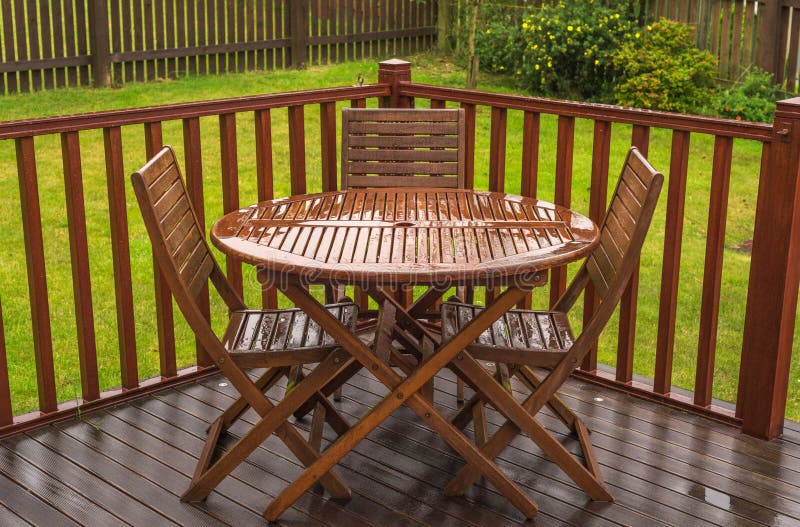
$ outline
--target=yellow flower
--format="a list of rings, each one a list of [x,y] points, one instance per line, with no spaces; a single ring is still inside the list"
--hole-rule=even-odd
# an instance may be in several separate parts
[[[538,44],[534,44],[532,47],[533,51],[534,50],[538,49]]]
[[[596,66],[600,64],[600,63],[599,59],[595,59],[594,63]]]
[[[648,31],[652,31],[652,25],[647,25],[646,28]]]
[[[576,30],[577,32],[581,32],[582,29],[581,26],[577,26]]]
[[[491,34],[491,29],[487,29],[485,33],[488,35],[489,34]]]
[[[549,38],[550,40],[554,40],[555,38],[555,36],[551,34],[550,33]]]
[[[573,27],[572,25],[568,25],[567,28],[568,31],[573,31]]]
[[[618,19],[620,18],[620,14],[618,13],[617,12],[614,16],[614,18]]]
[[[534,68],[537,72],[540,68],[540,65],[539,64],[535,64]]]
[[[638,38],[636,39],[640,38],[641,35],[640,32],[636,32],[635,34],[635,38]]]
[[[527,29],[529,26],[527,22],[523,22],[522,27],[523,29]]]
[[[548,68],[552,68],[552,62],[550,61],[548,61],[547,66]]]

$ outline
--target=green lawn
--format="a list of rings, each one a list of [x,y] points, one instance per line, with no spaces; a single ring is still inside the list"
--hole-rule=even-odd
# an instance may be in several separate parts
[[[376,61],[311,68],[305,71],[264,72],[129,85],[119,89],[70,89],[0,98],[0,119],[7,120],[275,92],[355,84],[360,74],[369,82],[377,79]],[[751,237],[761,150],[759,142],[735,141],[727,224],[714,396],[735,401],[750,256],[732,248]],[[47,244],[45,248],[59,399],[71,399],[80,394],[68,239],[59,137],[49,136],[36,139],[40,197]],[[7,264],[0,269],[0,287],[15,412],[31,410],[36,403],[36,382],[17,181],[13,141],[0,141],[0,244],[5,250]],[[692,134],[674,362],[674,384],[689,389],[693,387],[713,146],[713,136]],[[95,318],[102,389],[119,385],[116,324],[102,136],[101,132],[83,132],[81,138]],[[152,263],[147,239],[129,188],[128,200],[139,368],[142,378],[158,374],[158,357],[153,304]],[[642,257],[636,348],[635,373],[648,377],[653,373],[666,201],[665,191]],[[220,185],[218,123],[216,117],[201,119],[205,188],[206,216],[210,221],[222,214]],[[587,212],[593,123],[578,119],[576,125],[572,206]],[[252,115],[237,115],[240,197],[242,206],[256,201]],[[539,197],[553,198],[555,162],[556,118],[543,115],[541,125]],[[426,56],[412,57],[414,80],[427,83],[463,86],[463,73],[443,59]],[[272,111],[276,196],[289,194],[286,110]],[[506,191],[519,192],[522,114],[509,111]],[[308,191],[320,190],[319,139],[319,113],[314,105],[306,108]],[[480,108],[477,128],[476,187],[487,187],[489,110]],[[142,127],[123,128],[126,173],[134,170],[144,162]],[[669,168],[671,132],[664,130],[652,130],[649,156],[655,166],[666,173]],[[630,125],[613,126],[611,183],[630,143]],[[193,339],[179,316],[175,317],[180,364],[191,364],[194,356]],[[795,357],[791,373],[788,416],[800,418],[800,365]],[[601,342],[601,361],[615,363],[616,328],[612,321]],[[169,122],[164,125],[164,140],[182,154],[181,122]],[[513,92],[502,78],[481,78],[481,90]],[[246,269],[246,301],[256,304],[259,297],[255,276]],[[546,290],[536,293],[535,302],[543,305],[547,298]],[[221,304],[216,303],[215,323],[222,322]],[[800,343],[800,334],[795,332],[795,343]]]

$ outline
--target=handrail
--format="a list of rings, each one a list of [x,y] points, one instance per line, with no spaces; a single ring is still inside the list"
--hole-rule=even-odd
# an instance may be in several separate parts
[[[365,98],[385,97],[390,95],[390,86],[383,84],[371,84],[362,86],[330,88],[260,95],[138,108],[104,111],[91,113],[24,120],[0,122],[0,140],[76,131],[194,118],[265,109],[323,103]]]
[[[605,104],[558,100],[527,96],[444,87],[422,84],[400,82],[400,95],[407,97],[419,97],[436,100],[456,101],[462,103],[534,112],[595,120],[663,128],[762,141],[770,141],[772,126],[768,124],[633,108],[627,108]]]

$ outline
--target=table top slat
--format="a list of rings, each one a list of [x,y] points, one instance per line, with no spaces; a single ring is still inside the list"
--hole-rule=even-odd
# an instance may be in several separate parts
[[[443,188],[382,188],[351,190],[289,197],[263,202],[228,214],[214,225],[211,236],[216,246],[225,253],[262,267],[266,273],[299,275],[317,281],[343,280],[349,283],[430,283],[442,279],[460,283],[480,283],[517,276],[531,276],[538,271],[579,259],[587,254],[598,241],[599,231],[594,223],[569,209],[531,198],[499,193]],[[631,191],[628,198],[636,199]]]

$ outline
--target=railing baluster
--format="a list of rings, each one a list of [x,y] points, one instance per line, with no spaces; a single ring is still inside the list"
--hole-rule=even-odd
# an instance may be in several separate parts
[[[369,297],[366,291],[357,285],[354,289],[354,300],[358,305],[360,310],[365,311],[369,308]],[[366,99],[352,99],[351,102],[351,108],[366,108]]]
[[[172,295],[165,277],[161,271],[153,255],[156,318],[159,346],[160,375],[164,378],[169,378],[177,375],[175,340]],[[162,129],[160,122],[150,122],[144,124],[145,138],[145,152],[148,159],[152,158],[163,146]]]
[[[523,121],[521,176],[521,192],[523,196],[537,197],[539,151],[540,116],[537,112],[525,111]]]
[[[320,104],[321,165],[322,173],[322,191],[335,191],[337,188],[337,153],[336,136],[337,129],[336,124],[337,120],[336,109],[336,104],[331,102]]]
[[[99,398],[99,385],[94,322],[86,224],[79,136],[78,132],[61,133],[61,144],[69,235],[78,349],[82,392],[82,396],[85,401],[91,401]]]
[[[306,192],[306,171],[305,148],[304,115],[304,106],[290,106],[288,109],[289,147],[291,188],[292,195],[303,194]]]
[[[2,310],[2,305],[0,302],[0,426],[5,426],[13,424],[13,413],[11,399],[5,339]]]
[[[719,308],[720,293],[724,246],[733,144],[733,139],[729,137],[716,136],[715,141],[705,259],[705,264],[701,308],[694,404],[705,407],[711,403]]]
[[[220,134],[220,147],[223,213],[231,212],[239,208],[238,161],[238,156],[236,138],[236,118],[234,113],[226,113],[219,116]],[[243,297],[242,264],[239,260],[230,256],[226,256],[226,273],[229,281],[238,294]]]
[[[659,308],[659,315],[656,350],[656,368],[654,378],[654,392],[664,394],[670,390],[672,370],[672,359],[674,351],[674,338],[676,322],[681,250],[689,151],[690,133],[683,131],[673,131],[672,148],[669,176],[664,241],[664,250]]]
[[[499,107],[492,107],[491,114],[490,146],[489,161],[489,191],[503,192],[504,188],[506,148],[507,116],[507,109]]]
[[[521,172],[521,194],[524,196],[536,197],[537,193],[538,179],[539,146],[540,124],[540,117],[539,113],[529,111],[525,111],[523,118],[522,147]],[[532,305],[532,294],[528,293],[518,304],[518,308],[523,309],[531,309]]]
[[[489,165],[489,190],[496,192],[504,192],[507,124],[507,109],[499,107],[492,107],[491,112],[490,144]],[[499,288],[487,288],[485,290],[485,298],[487,305],[492,301],[494,297],[500,293]]]
[[[639,261],[637,260],[634,271],[620,301],[617,358],[617,364],[629,365],[630,371],[623,372],[627,378],[621,382],[629,382],[632,375],[632,365],[634,353],[639,272]],[[632,145],[637,147],[644,156],[648,156],[649,138],[649,127],[634,124],[632,131]]]
[[[431,99],[430,102],[430,108],[433,109],[442,109],[446,108],[446,101],[438,99]]]
[[[321,156],[322,188],[324,192],[337,190],[337,169],[336,158],[337,154],[336,145],[336,103],[322,103],[320,106],[320,122]],[[338,301],[343,288],[338,289],[330,285],[325,285],[325,302],[332,303]]]
[[[272,133],[270,109],[256,110],[254,114],[255,124],[255,140],[258,201],[272,200],[274,196],[273,185]],[[262,306],[266,309],[277,309],[277,292],[274,286],[262,287]]]
[[[569,207],[571,202],[572,170],[573,166],[574,135],[575,117],[559,115],[558,122],[555,185],[554,203]],[[567,273],[566,265],[551,269],[550,292],[550,305],[553,307],[566,289]]]
[[[462,103],[460,107],[464,109],[465,117],[465,187],[469,189],[474,188],[474,166],[476,122],[476,108],[474,104],[466,103]]]
[[[595,121],[594,126],[589,212],[589,216],[596,224],[601,225],[604,220],[607,200],[609,164],[612,125],[607,121]],[[585,291],[584,298],[583,322],[585,327],[593,317],[599,305],[600,301],[593,283],[590,280]],[[597,369],[597,342],[595,341],[592,345],[581,366],[582,370],[592,372]],[[621,366],[617,364],[617,371]]]
[[[46,278],[41,218],[39,201],[36,163],[33,137],[23,137],[16,140],[16,152],[23,226],[23,236],[25,244],[33,337],[39,399],[39,411],[50,412],[57,410],[57,398],[56,394],[51,329]]]
[[[201,227],[205,233],[204,197],[202,175],[202,156],[199,117],[183,119],[183,127],[187,192]],[[206,284],[198,295],[198,303],[205,317],[210,321],[210,309],[208,287]],[[196,339],[196,350],[197,366],[202,367],[210,366],[214,363]]]
[[[133,298],[125,186],[126,180],[123,163],[121,129],[117,127],[106,127],[104,131],[104,139],[107,183],[112,245],[112,253],[114,272],[118,334],[120,349],[120,369],[122,388],[127,389],[138,387],[138,367],[137,362]]]

